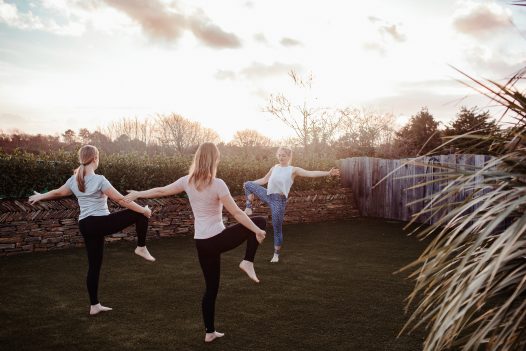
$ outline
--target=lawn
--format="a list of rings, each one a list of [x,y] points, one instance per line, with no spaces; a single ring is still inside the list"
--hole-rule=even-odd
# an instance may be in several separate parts
[[[158,260],[151,264],[134,255],[132,243],[122,242],[106,245],[99,294],[102,303],[115,310],[92,317],[88,315],[88,298],[85,286],[86,256],[83,248],[0,258],[0,276],[2,296],[0,304],[0,350],[311,350],[420,350],[423,338],[422,332],[395,338],[405,321],[404,300],[413,287],[403,274],[392,273],[417,257],[426,245],[402,231],[403,223],[362,218],[346,221],[284,226],[285,243],[281,262],[277,264],[268,263],[273,253],[271,232],[258,252],[255,264],[260,284],[253,283],[237,268],[245,246],[223,255],[221,284],[216,307],[216,329],[227,334],[210,345],[205,345],[200,305],[204,282],[197,260],[193,239],[188,237],[148,241],[149,250]]]

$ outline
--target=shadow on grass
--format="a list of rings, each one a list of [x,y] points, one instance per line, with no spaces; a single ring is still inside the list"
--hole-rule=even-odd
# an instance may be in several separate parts
[[[280,264],[269,264],[272,253],[272,232],[257,253],[255,265],[261,284],[252,283],[237,267],[243,255],[244,246],[223,255],[221,284],[216,307],[216,328],[227,335],[210,345],[205,345],[200,305],[204,282],[197,260],[193,239],[189,237],[148,241],[149,250],[158,260],[154,263],[149,263],[134,255],[132,242],[106,245],[99,292],[101,302],[115,310],[92,317],[88,316],[88,297],[85,288],[86,255],[83,248],[0,258],[0,275],[2,298],[0,304],[0,350],[318,350],[420,350],[423,338],[421,333],[395,338],[407,318],[403,314],[404,300],[411,290],[413,284],[402,275],[393,272],[415,259],[426,245],[402,231],[403,223],[372,219],[357,219],[347,221],[294,225],[284,227],[285,243]]]

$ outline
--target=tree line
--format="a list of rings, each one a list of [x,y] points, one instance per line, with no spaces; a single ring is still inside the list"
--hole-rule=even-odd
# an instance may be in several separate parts
[[[83,144],[93,144],[106,153],[125,153],[134,152],[151,155],[191,155],[200,143],[207,141],[219,144],[221,151],[226,154],[261,157],[268,154],[268,149],[283,144],[294,147],[300,154],[338,158],[361,156],[388,158],[400,158],[411,157],[430,152],[449,139],[446,152],[453,153],[459,151],[484,154],[491,154],[490,143],[471,138],[454,138],[469,132],[472,136],[483,135],[490,137],[498,136],[501,131],[488,112],[473,108],[461,107],[450,125],[442,126],[427,108],[423,107],[400,129],[396,129],[396,117],[391,113],[383,113],[370,108],[328,107],[321,105],[312,92],[313,81],[312,74],[304,79],[294,71],[289,71],[292,87],[287,93],[271,94],[263,110],[281,122],[295,135],[287,140],[274,140],[252,129],[238,130],[230,142],[223,142],[216,131],[175,113],[142,120],[138,118],[123,118],[95,131],[82,128],[76,132],[69,128],[59,136],[31,135],[20,132],[0,133],[0,149],[9,154],[16,149],[37,153],[59,150],[73,151]]]
[[[449,138],[447,152],[470,149],[473,153],[490,154],[489,144],[473,139],[454,139],[455,135],[470,133],[477,135],[497,136],[499,129],[487,110],[482,111],[475,107],[471,108],[461,107],[453,121],[447,126],[442,126],[425,106],[410,118],[408,122],[399,130],[395,129],[395,115],[388,113],[380,113],[370,109],[341,109],[330,115],[327,110],[315,116],[315,110],[299,112],[300,117],[307,116],[304,123],[295,123],[289,114],[289,129],[298,129],[295,137],[286,140],[276,141],[254,130],[248,129],[237,131],[229,143],[222,142],[216,131],[176,114],[170,114],[152,119],[124,118],[92,132],[84,127],[76,132],[71,129],[64,131],[60,136],[42,135],[32,135],[17,131],[10,133],[0,133],[0,149],[6,153],[11,153],[18,149],[34,153],[40,153],[60,150],[76,151],[80,145],[89,143],[98,146],[104,153],[121,153],[134,152],[151,155],[176,154],[192,154],[200,143],[207,141],[217,142],[226,154],[248,154],[262,157],[270,148],[283,144],[293,145],[300,153],[332,156],[336,158],[363,156],[390,158],[411,157],[431,151]]]

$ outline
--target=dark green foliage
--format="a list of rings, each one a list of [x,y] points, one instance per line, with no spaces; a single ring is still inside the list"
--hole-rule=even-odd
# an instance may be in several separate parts
[[[414,156],[425,154],[439,146],[441,144],[440,133],[438,129],[439,122],[434,119],[433,115],[429,112],[427,108],[423,108],[416,115],[412,116],[409,122],[400,130],[396,134],[395,145],[401,157],[416,157]]]
[[[494,138],[499,135],[499,128],[491,118],[489,111],[479,112],[476,106],[470,109],[462,106],[454,121],[447,127],[443,133],[447,140],[451,140],[447,145],[452,152],[459,152],[473,154],[491,154],[490,147]],[[460,136],[457,138],[454,136]]]
[[[63,152],[56,152],[51,155],[49,154],[37,155],[23,151],[17,151],[12,154],[8,154],[0,153],[0,198],[21,198],[32,194],[33,190],[44,192],[60,186],[65,182],[72,173],[77,164],[75,154]]]
[[[33,191],[44,192],[59,187],[65,183],[78,165],[76,153],[61,151],[37,155],[21,151],[10,154],[0,153],[0,198],[23,198],[31,195]],[[193,157],[189,155],[175,156],[149,156],[142,154],[130,153],[128,154],[117,154],[101,155],[101,161],[97,173],[105,175],[115,188],[123,193],[127,190],[141,190],[169,184],[188,173]],[[271,153],[267,159],[256,159],[249,156],[245,157],[233,156],[222,157],[217,176],[225,181],[229,187],[233,195],[243,194],[242,186],[244,181],[262,178],[277,161]],[[323,178],[300,178],[294,183],[293,190],[306,190],[339,187],[339,180],[335,178],[321,177]],[[293,159],[293,165],[310,170],[328,170],[335,165],[335,160],[315,159],[303,157]]]

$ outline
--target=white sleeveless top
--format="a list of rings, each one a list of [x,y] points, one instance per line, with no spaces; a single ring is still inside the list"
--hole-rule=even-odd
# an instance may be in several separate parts
[[[292,176],[293,166],[288,166],[284,167],[277,165],[273,167],[271,175],[269,179],[267,191],[267,195],[275,193],[281,193],[288,197],[289,192],[293,182]]]

